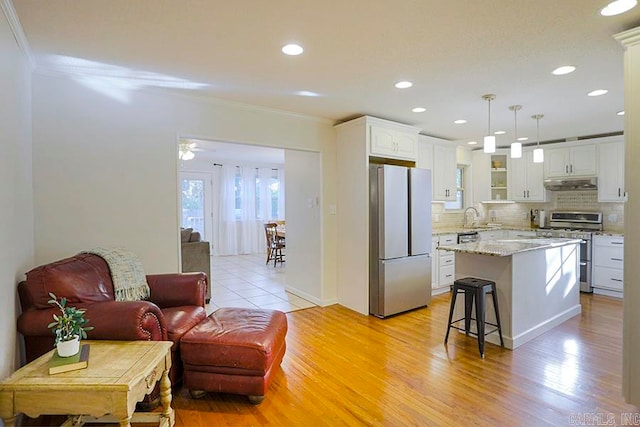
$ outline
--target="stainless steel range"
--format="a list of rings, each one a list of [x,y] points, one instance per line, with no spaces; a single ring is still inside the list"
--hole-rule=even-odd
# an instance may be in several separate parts
[[[536,230],[536,235],[540,237],[578,238],[583,240],[580,246],[580,288],[581,292],[593,292],[591,274],[592,250],[592,236],[594,232],[602,231],[602,212],[555,211],[551,213],[550,219],[547,227]]]

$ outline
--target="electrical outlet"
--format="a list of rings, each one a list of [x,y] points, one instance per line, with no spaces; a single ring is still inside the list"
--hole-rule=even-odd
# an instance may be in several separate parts
[[[617,214],[609,214],[607,217],[608,221],[611,223],[616,223],[617,221]]]

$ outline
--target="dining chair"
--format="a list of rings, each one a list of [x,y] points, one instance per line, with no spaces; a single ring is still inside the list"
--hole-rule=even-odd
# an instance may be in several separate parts
[[[277,264],[277,262],[284,263],[284,255],[282,251],[285,247],[285,238],[277,236],[277,223],[264,223],[266,241],[267,247],[267,259],[265,264],[268,264],[272,259],[274,263],[274,268]]]

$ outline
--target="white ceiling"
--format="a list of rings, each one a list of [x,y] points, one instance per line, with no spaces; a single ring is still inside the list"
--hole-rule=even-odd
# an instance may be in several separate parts
[[[542,141],[623,131],[623,119],[615,114],[623,108],[623,49],[611,36],[640,24],[640,7],[617,17],[601,17],[598,12],[608,0],[338,0],[307,1],[293,0],[102,0],[12,0],[34,55],[38,72],[62,72],[127,81],[132,86],[158,86],[198,92],[218,98],[340,121],[366,114],[419,126],[428,134],[455,140],[480,140],[487,130],[487,103],[480,97],[489,92],[498,95],[492,106],[492,130],[505,129],[507,134],[498,138],[498,145],[507,145],[513,137],[514,117],[508,106],[518,103],[524,106],[518,114],[518,134],[535,140],[535,122],[530,115],[540,113],[545,115],[540,124]],[[280,53],[281,46],[295,40],[306,48],[302,56],[289,57]],[[569,64],[577,67],[577,72],[564,76],[552,76],[553,68]],[[407,79],[415,83],[411,89],[395,89],[394,82]],[[585,93],[602,88],[610,91],[607,95],[590,99]],[[411,113],[412,107],[425,106],[425,113]],[[299,91],[316,92],[316,97],[297,95]],[[452,124],[455,119],[467,119],[464,125]]]
[[[220,164],[231,161],[239,164],[251,166],[259,166],[266,165],[271,166],[280,165],[284,165],[284,151],[286,150],[260,146],[221,142],[190,138],[182,140],[193,145],[193,151],[197,158]]]

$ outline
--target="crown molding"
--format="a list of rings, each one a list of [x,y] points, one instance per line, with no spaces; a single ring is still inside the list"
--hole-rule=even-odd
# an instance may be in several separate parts
[[[172,96],[189,99],[196,101],[204,102],[209,104],[229,107],[252,112],[262,112],[295,118],[327,125],[333,126],[335,122],[329,119],[321,117],[308,115],[291,111],[245,103],[218,98],[205,92],[195,90],[191,92],[183,90],[174,90],[165,88],[153,87],[147,87],[141,90],[144,90],[153,93],[160,93]]]
[[[21,24],[11,0],[0,0],[0,7],[5,15],[16,41],[19,47],[25,56],[32,71],[35,69],[36,65],[30,46],[22,28]]]
[[[635,28],[631,29],[615,35],[613,37],[620,43],[625,47],[631,46],[640,43],[640,26]]]

